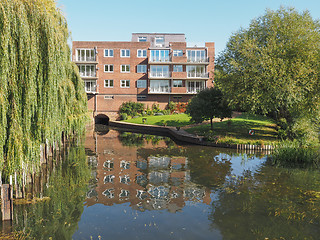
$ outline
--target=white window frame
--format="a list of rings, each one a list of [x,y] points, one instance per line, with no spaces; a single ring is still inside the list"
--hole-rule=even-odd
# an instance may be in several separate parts
[[[108,79],[104,80],[104,87],[107,88],[113,88],[114,86],[114,80],[112,79]],[[111,85],[112,82],[112,87]]]
[[[137,73],[147,73],[147,65],[143,64],[138,64],[137,67]],[[143,69],[138,69],[141,68]]]
[[[85,91],[88,93],[96,93],[97,91],[97,84],[96,80],[85,80],[84,83],[85,87]],[[90,83],[90,89],[87,89],[87,83]]]
[[[79,72],[81,77],[96,77],[96,65],[92,64],[82,64],[77,66],[79,66]]]
[[[130,56],[130,49],[121,49],[120,52],[120,57],[124,57],[129,58]],[[123,53],[124,50],[124,55]]]
[[[181,80],[173,80],[172,84],[173,86],[173,87],[183,87],[183,81]],[[177,82],[181,83],[181,85],[181,86],[180,85],[180,84],[176,84]],[[176,83],[175,84],[175,82],[176,82]]]
[[[183,56],[183,50],[173,50],[173,56],[177,56],[178,57]],[[181,54],[181,55],[178,54],[182,53]]]
[[[123,88],[130,88],[130,80],[120,80],[120,87]]]
[[[83,62],[97,61],[96,60],[96,53],[94,47],[93,49],[83,48],[80,48],[76,49],[76,61]],[[81,59],[81,53],[79,57],[79,51],[84,51],[84,59]],[[91,51],[89,52],[93,53],[93,57],[92,54],[88,54],[91,56],[87,56],[87,51]]]
[[[165,38],[162,36],[157,36],[159,37],[155,37],[155,45],[158,46],[163,47],[165,43]],[[160,40],[161,38],[161,42],[159,44],[158,40]]]
[[[114,50],[112,49],[104,49],[104,57],[114,57]],[[106,55],[106,52],[108,52],[108,55]]]
[[[137,80],[137,88],[147,88],[147,80],[143,80],[139,79],[141,80]]]
[[[173,65],[173,72],[183,72],[183,65]],[[179,68],[181,68],[181,70],[181,71],[176,71],[179,70],[180,70]],[[179,66],[179,67],[178,67],[178,66]]]
[[[106,64],[104,65],[104,72],[114,72],[114,65],[113,64]],[[106,66],[109,69],[106,71]],[[111,66],[112,66],[112,71],[110,69]],[[108,66],[108,67],[107,66]]]
[[[130,64],[124,64],[120,65],[120,72],[123,73],[130,73]],[[122,67],[123,69],[123,65],[125,69],[124,68],[124,72],[123,70]],[[128,70],[127,68],[128,66]]]
[[[140,58],[146,58],[147,56],[147,49],[137,49],[137,57]]]
[[[138,42],[143,42],[147,42],[147,37],[143,36],[139,36],[138,38]],[[141,40],[142,40],[143,41],[141,41]]]

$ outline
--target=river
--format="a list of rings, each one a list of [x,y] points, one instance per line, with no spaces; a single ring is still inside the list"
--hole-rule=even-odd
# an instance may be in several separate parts
[[[247,239],[320,239],[319,217],[320,213],[320,175],[318,171],[295,169],[277,168],[269,165],[267,154],[238,152],[236,150],[178,144],[166,137],[132,133],[109,128],[98,131],[88,130],[84,144],[70,149],[64,162],[59,165],[43,183],[44,187],[39,195],[48,199],[35,204],[15,206],[13,228],[17,231],[23,231],[36,239],[182,239]]]

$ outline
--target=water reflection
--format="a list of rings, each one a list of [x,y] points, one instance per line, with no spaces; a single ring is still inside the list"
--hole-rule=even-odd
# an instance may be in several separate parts
[[[209,188],[191,182],[190,174],[193,174],[188,167],[188,151],[181,155],[181,151],[163,154],[157,150],[163,150],[168,149],[168,145],[177,149],[176,145],[168,138],[148,135],[128,133],[120,133],[111,129],[107,134],[97,133],[91,139],[87,137],[87,143],[91,151],[96,150],[96,170],[97,174],[96,178],[97,182],[89,191],[87,195],[86,205],[89,206],[99,203],[109,206],[129,202],[132,208],[140,211],[151,210],[161,210],[165,209],[171,212],[180,211],[185,205],[185,201],[195,201],[210,204],[211,201]],[[222,178],[228,172],[229,166],[217,176],[213,179]],[[207,163],[215,166],[212,158],[207,160]],[[218,165],[222,165],[226,162],[222,160]],[[213,171],[218,170],[214,167]]]

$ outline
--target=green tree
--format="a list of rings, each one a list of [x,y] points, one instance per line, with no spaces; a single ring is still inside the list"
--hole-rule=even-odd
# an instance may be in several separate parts
[[[211,125],[211,129],[213,129],[213,125],[212,122],[213,118],[220,118],[222,119],[227,117],[231,117],[231,110],[228,106],[227,102],[223,98],[222,92],[216,88],[209,88],[202,91],[192,98],[188,104],[186,112],[188,114],[191,116],[191,120],[197,123],[201,123],[205,120],[210,120]]]
[[[217,84],[221,89],[223,93],[229,101],[231,105],[238,106],[245,110],[253,112],[266,114],[277,113],[277,116],[286,118],[289,124],[293,122],[293,119],[303,116],[311,116],[319,111],[320,87],[320,25],[318,20],[313,20],[308,11],[301,13],[292,8],[281,8],[276,11],[267,10],[265,15],[251,21],[250,26],[246,29],[241,29],[230,37],[225,50],[220,55],[217,59],[217,70],[215,79]]]

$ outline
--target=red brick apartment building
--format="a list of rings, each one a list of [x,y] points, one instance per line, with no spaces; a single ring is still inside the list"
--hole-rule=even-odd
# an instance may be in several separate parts
[[[186,102],[190,99],[198,92],[205,88],[213,86],[213,78],[215,49],[214,42],[206,42],[204,47],[188,47],[185,38],[185,34],[149,33],[133,33],[131,41],[122,42],[118,41],[73,41],[72,55],[73,61],[79,66],[80,74],[85,83],[85,87],[88,97],[88,107],[93,113],[93,117],[104,115],[113,120],[117,118],[119,107],[123,102],[130,101],[143,103],[147,106],[151,106],[154,102],[163,108],[171,101],[178,102]]]

